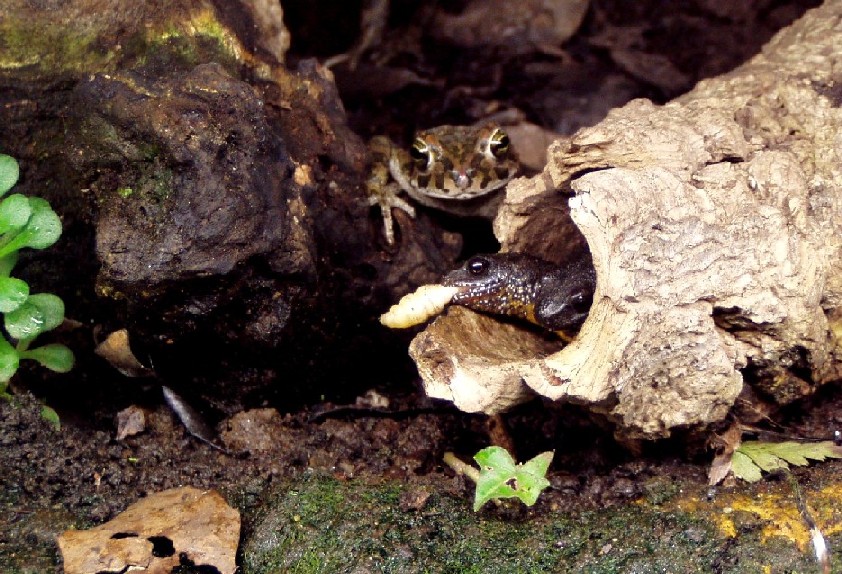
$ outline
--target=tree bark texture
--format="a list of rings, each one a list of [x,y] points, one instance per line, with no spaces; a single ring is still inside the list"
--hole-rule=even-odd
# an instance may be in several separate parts
[[[413,341],[411,351],[430,395],[451,399],[464,410],[498,413],[535,394],[557,401],[577,402],[609,416],[625,434],[653,438],[668,435],[672,429],[718,422],[728,415],[741,393],[768,404],[786,404],[840,377],[839,320],[842,294],[842,70],[842,0],[826,2],[774,37],[759,55],[731,73],[699,83],[691,92],[661,107],[640,99],[611,112],[602,123],[551,144],[544,173],[512,182],[494,228],[504,251],[526,251],[557,262],[564,259],[578,227],[591,250],[598,279],[592,312],[575,341],[547,355],[543,336],[483,317],[483,329],[477,329],[474,313],[462,310],[441,317]]]

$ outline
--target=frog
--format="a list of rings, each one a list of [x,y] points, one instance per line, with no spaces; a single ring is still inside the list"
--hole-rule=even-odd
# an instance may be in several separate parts
[[[503,129],[494,123],[486,123],[479,126],[464,126],[444,125],[417,132],[409,150],[403,149],[385,136],[374,136],[368,145],[372,166],[366,184],[370,206],[379,205],[382,214],[386,241],[391,247],[395,242],[392,208],[398,208],[414,219],[416,214],[414,205],[398,195],[402,189],[417,204],[461,217],[475,216],[493,218],[502,199],[502,190],[519,170],[519,164],[509,137]]]
[[[511,316],[526,321],[553,333],[566,342],[572,341],[589,314],[596,286],[596,276],[589,253],[581,254],[563,265],[558,265],[527,254],[511,253],[480,254],[469,257],[461,267],[446,274],[440,282],[443,286],[459,288],[450,300],[450,304],[460,305],[479,312]]]

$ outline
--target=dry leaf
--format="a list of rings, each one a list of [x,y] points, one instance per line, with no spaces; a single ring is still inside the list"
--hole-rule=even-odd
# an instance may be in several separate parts
[[[129,436],[138,434],[146,429],[146,414],[143,409],[135,405],[131,405],[117,413],[117,431],[116,440],[122,440]]]
[[[708,485],[714,485],[719,484],[728,474],[732,468],[732,460],[734,452],[741,444],[742,430],[742,426],[738,424],[733,424],[727,431],[720,436],[716,437],[721,444],[722,448],[714,458],[708,473]]]
[[[101,343],[95,348],[95,353],[103,358],[107,361],[115,368],[127,377],[149,377],[155,374],[153,370],[143,365],[135,356],[130,348],[128,331],[125,328],[112,333]]]

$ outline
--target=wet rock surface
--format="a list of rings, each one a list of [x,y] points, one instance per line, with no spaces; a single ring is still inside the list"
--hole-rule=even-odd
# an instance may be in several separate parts
[[[220,277],[254,257],[262,257],[268,267],[279,274],[313,277],[315,265],[307,250],[282,251],[291,235],[309,235],[308,218],[294,218],[290,208],[301,201],[301,194],[293,179],[293,166],[283,143],[267,121],[262,100],[251,86],[233,78],[218,64],[205,64],[186,72],[150,80],[138,75],[101,75],[79,85],[75,91],[74,109],[86,111],[80,119],[82,140],[73,149],[85,168],[97,170],[90,187],[99,205],[96,233],[101,289],[118,289],[122,285],[144,286],[154,295],[157,285],[202,277]]]

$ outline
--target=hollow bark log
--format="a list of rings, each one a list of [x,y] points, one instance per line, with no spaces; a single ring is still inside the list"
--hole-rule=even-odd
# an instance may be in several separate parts
[[[430,394],[452,399],[461,409],[500,412],[535,393],[554,400],[578,402],[609,416],[626,435],[664,437],[677,427],[713,423],[724,419],[744,389],[768,402],[782,405],[812,392],[821,384],[840,378],[839,313],[842,292],[842,93],[838,84],[842,67],[842,1],[829,1],[777,35],[756,57],[728,75],[701,82],[693,91],[662,107],[640,99],[614,111],[600,124],[550,145],[546,170],[537,177],[512,181],[494,229],[505,251],[525,251],[556,261],[564,260],[573,222],[585,237],[593,256],[598,282],[591,314],[573,343],[546,357],[523,343],[512,346],[512,325],[491,325],[477,332],[470,311],[441,317],[413,342],[411,350]],[[540,336],[520,329],[517,336],[532,341]],[[511,352],[500,359],[500,345]],[[569,218],[563,204],[569,196]],[[466,370],[464,364],[483,365]]]

